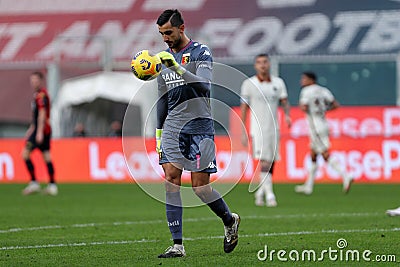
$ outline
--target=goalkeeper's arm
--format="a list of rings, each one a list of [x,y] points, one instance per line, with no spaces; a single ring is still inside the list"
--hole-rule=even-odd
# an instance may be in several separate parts
[[[159,98],[157,102],[157,122],[156,126],[158,129],[162,129],[163,127],[163,125],[168,113],[167,99],[167,95],[166,93],[159,97]]]
[[[162,130],[164,122],[168,114],[167,94],[167,90],[165,84],[159,76],[158,79],[158,90],[159,98],[157,101],[157,115],[156,134],[156,149],[157,153],[161,153],[162,151],[161,146],[161,142]]]
[[[208,76],[205,72],[209,71],[210,73],[210,78],[211,76],[211,70],[207,69],[208,70],[197,71],[198,76],[188,71],[185,72],[182,76],[182,78],[196,90],[199,91],[207,91],[211,90],[211,83],[209,79],[205,78],[204,77],[204,76]]]

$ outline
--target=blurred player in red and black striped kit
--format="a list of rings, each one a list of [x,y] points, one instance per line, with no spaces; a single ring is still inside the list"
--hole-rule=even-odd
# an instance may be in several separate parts
[[[31,181],[22,193],[25,195],[41,192],[40,184],[37,182],[33,164],[30,157],[32,151],[36,148],[40,150],[46,163],[49,176],[49,185],[44,189],[43,193],[50,195],[58,195],[58,189],[54,177],[54,169],[50,152],[51,131],[50,120],[50,99],[46,89],[43,85],[44,77],[43,73],[39,72],[33,72],[30,76],[30,82],[31,86],[34,90],[34,99],[32,102],[32,113],[33,115],[32,122],[26,133],[26,137],[27,139],[25,147],[22,152],[22,156],[26,164],[29,173],[31,177]]]

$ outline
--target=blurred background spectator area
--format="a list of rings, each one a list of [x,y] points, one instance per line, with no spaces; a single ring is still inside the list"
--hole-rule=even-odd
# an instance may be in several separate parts
[[[144,0],[94,1],[86,0],[61,2],[48,0],[0,1],[0,82],[3,86],[0,92],[0,137],[22,137],[31,119],[30,103],[32,96],[28,78],[31,71],[40,70],[45,72],[47,85],[53,103],[52,123],[55,137],[72,137],[75,125],[82,122],[85,126],[86,134],[92,136],[107,136],[112,122],[124,120],[125,111],[129,111],[129,119],[135,121],[123,131],[130,135],[152,135],[154,102],[157,96],[154,82],[146,84],[147,88],[130,73],[130,57],[139,50],[148,49],[155,52],[165,49],[155,24],[156,14],[171,6],[171,1],[155,0]],[[244,74],[233,77],[225,74],[225,70],[216,66],[214,77],[219,77],[223,84],[229,84],[229,88],[219,85],[213,85],[212,96],[231,106],[239,105],[238,93],[245,75],[253,75],[253,59],[256,54],[265,52],[271,54],[273,74],[278,74],[286,81],[291,105],[297,105],[299,90],[299,77],[302,71],[313,70],[318,74],[320,83],[330,88],[342,105],[357,106],[398,106],[400,102],[400,38],[400,2],[393,0],[364,0],[342,1],[316,0],[278,0],[228,1],[194,0],[192,1],[175,1],[174,6],[182,11],[188,26],[188,34],[193,39],[208,45],[213,53],[215,62],[230,65]],[[229,125],[229,113],[222,111],[215,115],[217,120],[225,125]],[[225,133],[217,124],[217,133]]]

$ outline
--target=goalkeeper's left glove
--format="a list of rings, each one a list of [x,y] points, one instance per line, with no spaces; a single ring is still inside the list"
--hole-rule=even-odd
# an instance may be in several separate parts
[[[163,130],[161,129],[156,129],[156,152],[160,155],[162,153],[161,142],[162,138],[162,134]]]
[[[187,71],[177,63],[172,54],[166,51],[161,51],[163,52],[159,52],[157,55],[161,60],[162,64],[164,64],[167,68],[171,68],[172,69],[181,76]]]

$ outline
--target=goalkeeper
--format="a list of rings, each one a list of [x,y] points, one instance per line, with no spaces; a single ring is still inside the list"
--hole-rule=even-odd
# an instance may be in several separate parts
[[[162,73],[157,77],[159,98],[157,105],[157,125],[156,134],[157,150],[159,154],[159,163],[163,168],[165,175],[166,203],[166,215],[169,228],[174,244],[158,257],[162,258],[185,257],[185,252],[182,240],[182,204],[180,192],[182,170],[186,170],[191,172],[192,187],[196,195],[223,221],[225,227],[224,250],[227,254],[234,249],[238,241],[238,228],[240,221],[239,215],[231,212],[220,194],[209,185],[210,179],[210,174],[217,171],[215,158],[214,127],[211,115],[210,98],[210,93],[212,74],[212,56],[207,46],[193,41],[186,36],[183,18],[178,10],[165,10],[159,17],[157,21],[159,32],[169,48],[158,54],[164,66]]]

